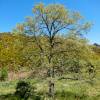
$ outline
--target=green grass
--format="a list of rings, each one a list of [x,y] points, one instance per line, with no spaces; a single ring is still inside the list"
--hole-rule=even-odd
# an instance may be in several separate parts
[[[95,80],[91,82],[90,80],[73,81],[71,80],[59,80],[61,81],[54,80],[55,82],[55,100],[100,100],[100,80],[96,79]],[[14,94],[17,82],[19,81],[17,79],[16,81],[2,82],[0,82],[0,100],[19,100],[12,94]],[[28,79],[25,81],[29,81],[31,84],[32,85],[36,87],[37,88],[36,91],[39,96],[46,98],[48,98],[47,94],[48,88],[48,80],[50,79],[45,80],[33,79]],[[36,100],[34,99],[30,99],[33,98],[32,96],[29,100]],[[51,99],[47,99],[45,100],[49,100]]]

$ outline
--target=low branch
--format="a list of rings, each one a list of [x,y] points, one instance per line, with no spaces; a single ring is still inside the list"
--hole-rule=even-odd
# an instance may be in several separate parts
[[[78,78],[72,78],[66,77],[62,77],[57,80],[67,79],[74,80],[78,80]]]

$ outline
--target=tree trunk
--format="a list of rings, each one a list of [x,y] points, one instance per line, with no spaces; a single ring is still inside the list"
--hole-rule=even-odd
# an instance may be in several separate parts
[[[49,83],[49,96],[53,98],[54,98],[54,81],[50,80]]]
[[[49,85],[49,89],[48,93],[50,97],[54,98],[54,92],[55,88],[54,77],[54,67],[51,67],[50,70],[50,76]]]

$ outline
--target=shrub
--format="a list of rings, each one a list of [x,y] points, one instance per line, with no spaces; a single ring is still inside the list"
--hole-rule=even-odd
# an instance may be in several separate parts
[[[8,75],[8,73],[7,68],[2,68],[1,71],[0,76],[0,80],[5,81],[7,79]]]
[[[35,89],[31,87],[33,86],[30,85],[30,83],[23,81],[19,81],[17,84],[15,95],[19,97],[21,99],[27,100],[33,91],[31,91]]]

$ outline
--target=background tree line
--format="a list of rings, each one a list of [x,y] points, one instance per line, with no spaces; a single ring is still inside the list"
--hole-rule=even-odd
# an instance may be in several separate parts
[[[29,36],[21,34],[17,34],[5,33],[1,33],[0,36],[0,69],[4,68],[5,66],[8,70],[9,71],[18,71],[22,69],[23,68],[33,69],[36,70],[40,68],[44,69],[44,71],[48,69],[48,67],[47,58],[44,56],[40,57],[42,56],[39,54],[40,51],[35,42],[34,36]],[[90,45],[86,39],[84,38],[80,38],[72,35],[68,35],[65,37],[58,35],[60,36],[56,36],[56,40],[59,44],[62,41],[61,45],[56,44],[55,49],[54,47],[55,55],[53,58],[53,64],[55,67],[55,72],[59,72],[56,74],[66,73],[65,71],[71,70],[69,71],[72,72],[77,72],[84,69],[88,69],[87,65],[90,63],[96,68],[99,68],[99,63],[98,63],[100,59],[100,55],[99,51],[100,47],[98,44],[98,46],[94,44],[95,45]],[[45,48],[46,53],[48,53],[48,49],[44,46],[47,46],[48,44],[46,38],[42,36],[43,37],[38,37],[41,41],[41,46]],[[60,50],[59,52],[56,50]],[[59,53],[60,52],[62,53]]]

